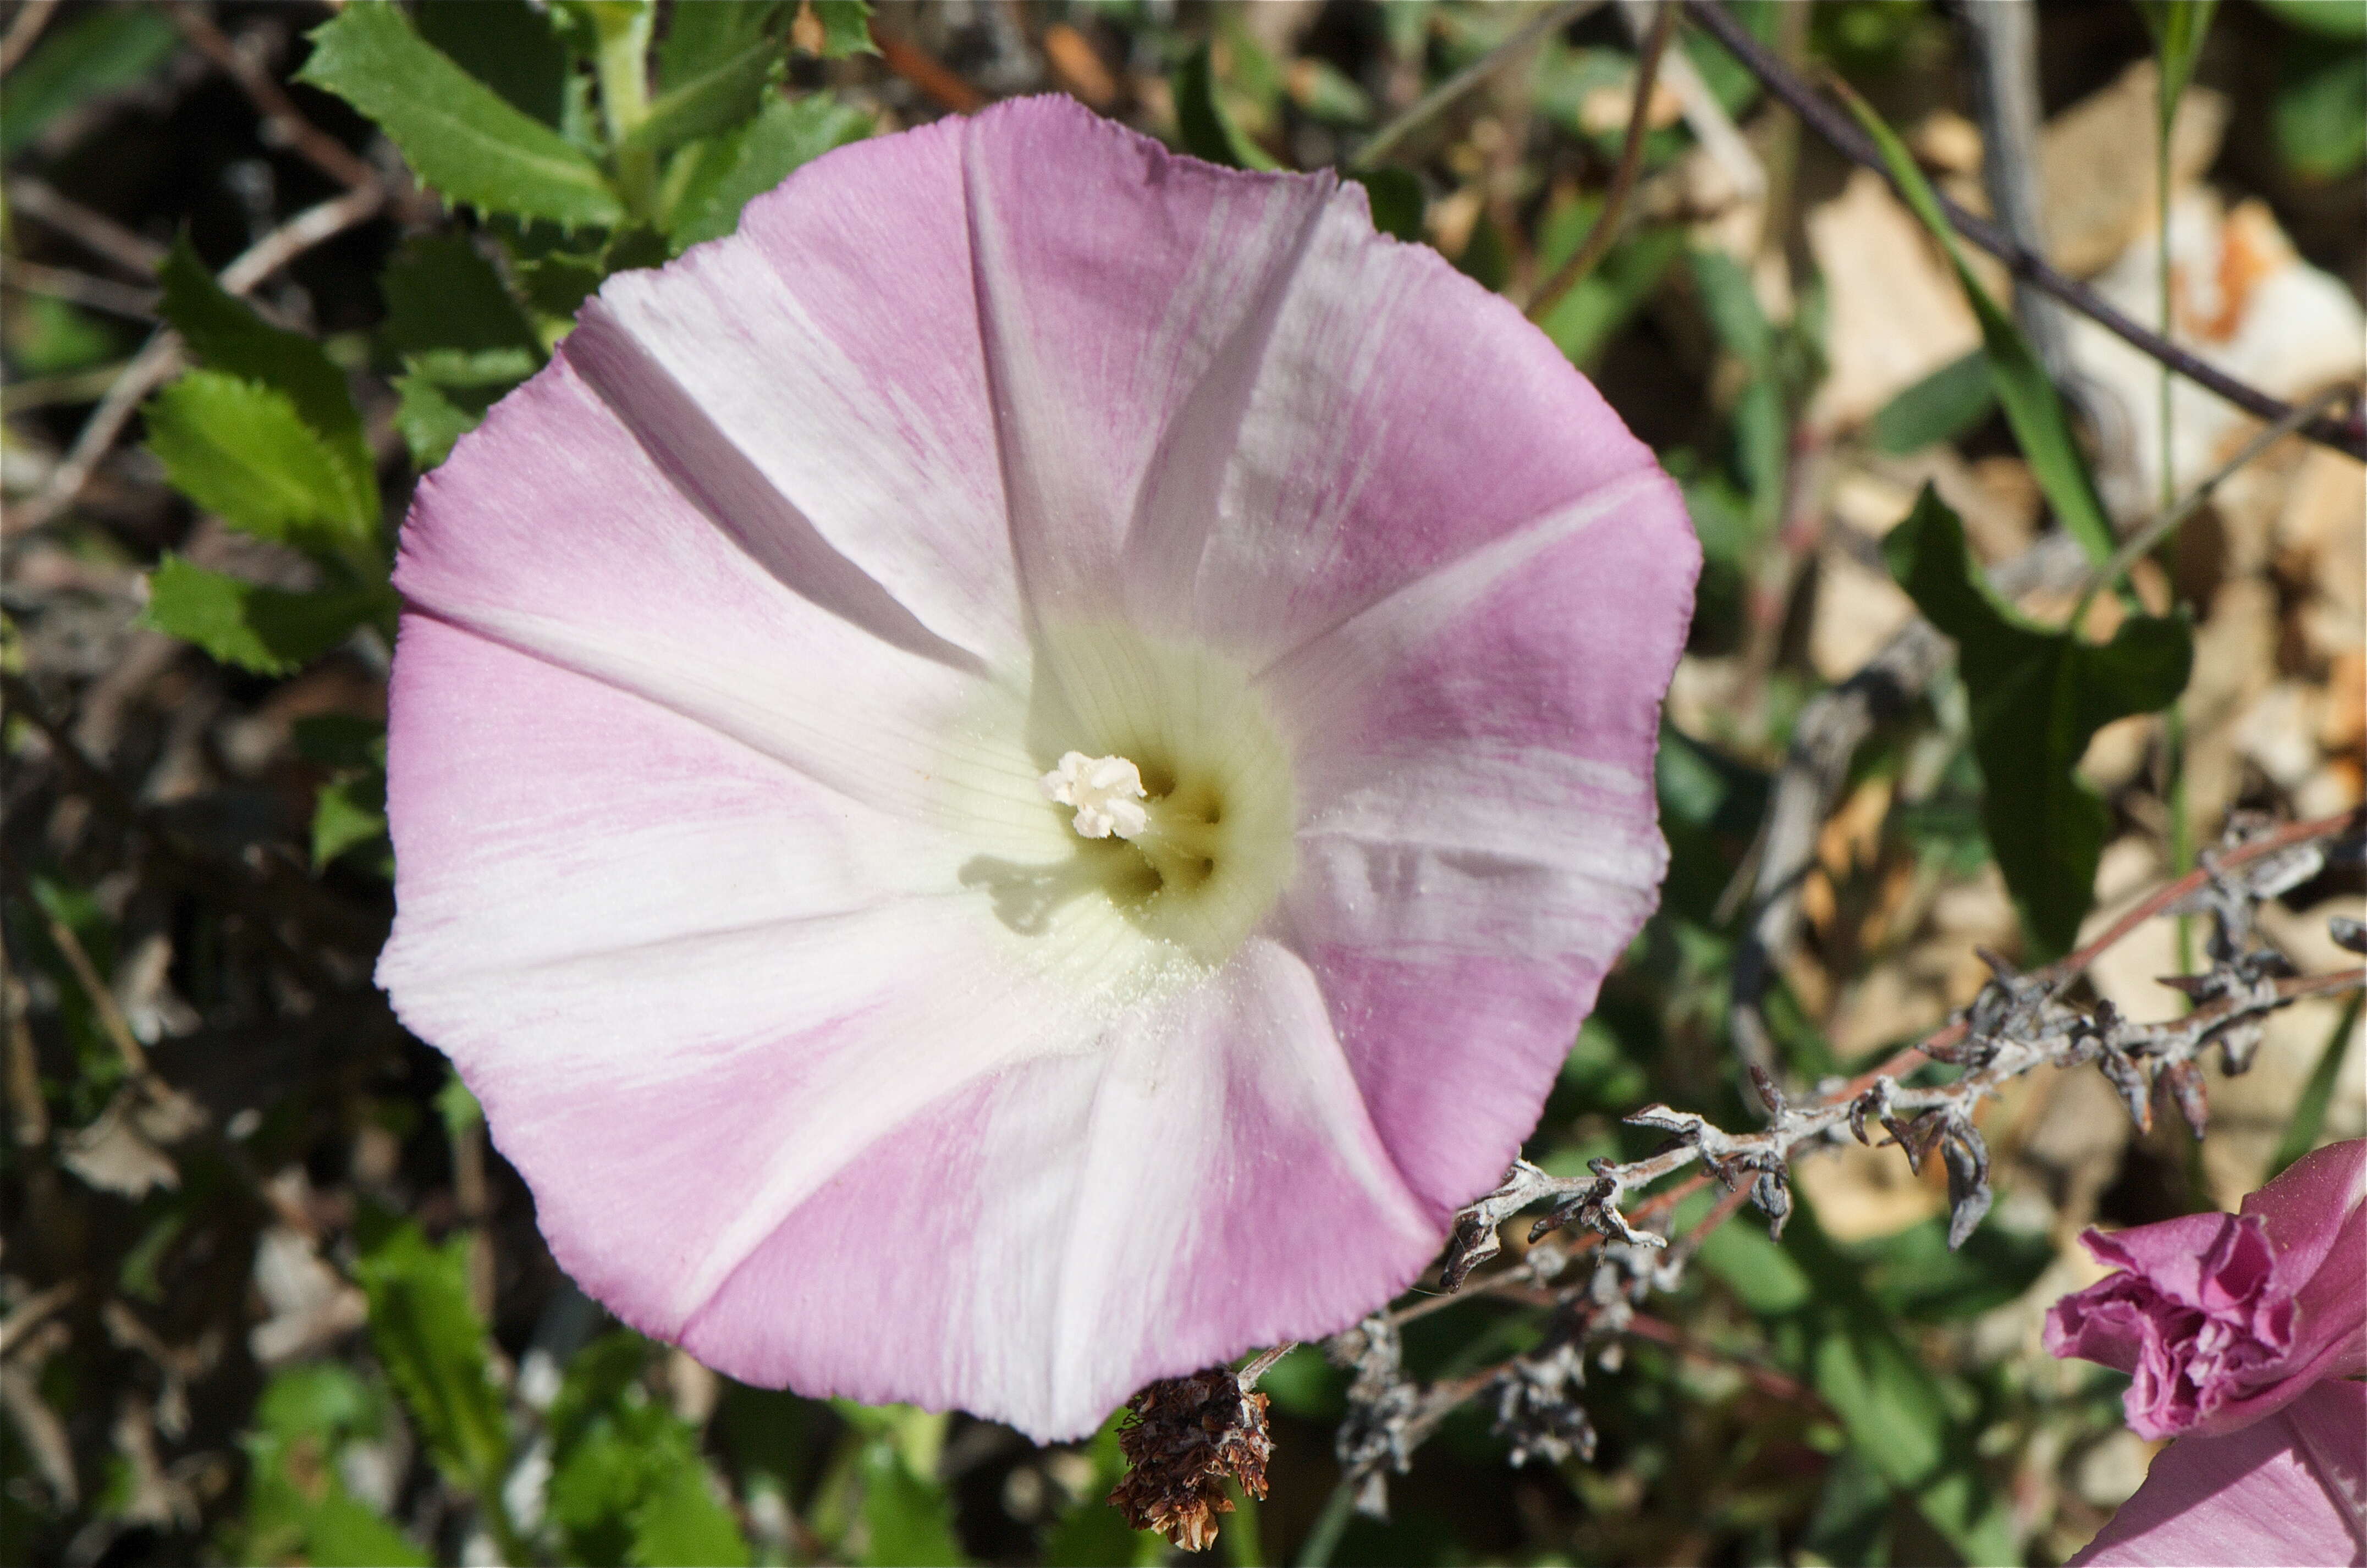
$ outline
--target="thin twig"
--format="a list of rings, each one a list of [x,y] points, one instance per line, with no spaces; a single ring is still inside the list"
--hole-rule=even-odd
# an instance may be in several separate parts
[[[2131,533],[2108,562],[2097,569],[2084,587],[2066,625],[2075,627],[2080,626],[2092,601],[2101,592],[2115,584],[2135,561],[2149,553],[2212,497],[2225,481],[2304,424],[2355,393],[2354,389],[2339,387],[2327,389],[2257,433],[2237,454],[2175,503]]]
[[[59,0],[26,0],[4,36],[0,36],[0,76],[13,70],[30,50],[54,13]]]
[[[264,65],[229,39],[193,0],[176,0],[166,9],[175,25],[198,51],[231,77],[263,118],[265,141],[284,145],[335,180],[356,191],[379,185],[379,175],[369,164],[310,121]]]
[[[1980,121],[1983,182],[2000,226],[2032,253],[2044,254],[2044,235],[2038,175],[2041,108],[2038,74],[2036,7],[2033,0],[1986,0],[1961,8],[1962,24],[1974,34],[1977,111]],[[2052,380],[2061,387],[2074,380],[2069,335],[2062,307],[2044,297],[2026,279],[2016,279],[2014,312]]]
[[[143,281],[151,280],[167,248],[130,231],[104,215],[62,195],[44,181],[30,175],[10,175],[6,194],[12,212],[30,218],[74,239],[87,250]]]
[[[2056,271],[2041,255],[1942,197],[1939,203],[1951,226],[2006,265],[2010,271],[2095,321],[2144,353],[2244,411],[2269,422],[2282,419],[2291,411],[2288,403],[2235,378],[2148,330],[2090,289]],[[1730,52],[1773,95],[1845,156],[1888,177],[1886,164],[1868,138],[1712,0],[1681,0],[1689,18]],[[2356,413],[2340,423],[2322,417],[2301,428],[2307,438],[2367,461],[2367,419]]]
[[[1654,87],[1672,33],[1676,12],[1670,0],[1660,0],[1637,68],[1633,101],[1619,158],[1595,220],[1579,247],[1545,284],[1526,308],[1530,321],[1543,320],[1593,268],[1619,237],[1627,200],[1640,170]]]
[[[51,266],[10,256],[0,262],[0,285],[28,293],[54,298],[118,316],[139,321],[153,321],[158,291],[136,287],[62,267]]]
[[[1765,167],[1689,57],[1680,49],[1661,62],[1660,77],[1676,97],[1685,121],[1704,154],[1728,176],[1736,197],[1748,202],[1763,198],[1769,186]],[[1623,17],[1640,46],[1654,24],[1657,0],[1619,0]]]
[[[166,330],[153,335],[105,394],[40,493],[23,504],[14,523],[21,531],[38,528],[73,504],[143,399],[182,367],[183,356],[179,336]],[[232,295],[243,295],[306,250],[376,215],[386,200],[384,186],[375,184],[312,207],[292,218],[238,256],[218,276],[221,287]]]
[[[1363,171],[1376,167],[1405,141],[1541,38],[1595,10],[1603,0],[1564,0],[1539,12],[1478,59],[1439,85],[1369,138],[1348,163],[1351,170]]]
[[[143,1079],[150,1070],[146,1055],[109,985],[98,971],[70,925],[54,915],[45,914],[46,931],[85,992],[102,1030],[115,1047],[131,1078]]]

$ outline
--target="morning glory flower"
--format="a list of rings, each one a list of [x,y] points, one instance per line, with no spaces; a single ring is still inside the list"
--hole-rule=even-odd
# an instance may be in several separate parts
[[[967,1408],[1048,1440],[1084,1434],[1140,1384],[1350,1323],[1417,1277],[1457,1207],[1491,1187],[1518,1150],[1604,974],[1652,908],[1664,862],[1650,784],[1659,701],[1685,634],[1698,553],[1675,486],[1543,335],[1430,251],[1376,234],[1358,186],[1205,166],[1060,99],[1030,99],[832,152],[749,206],[737,234],[606,284],[552,360],[423,480],[402,538],[389,764],[399,916],[379,974],[406,1024],[450,1055],[534,1197],[556,1260],[621,1318],[740,1379],[816,1393]]]

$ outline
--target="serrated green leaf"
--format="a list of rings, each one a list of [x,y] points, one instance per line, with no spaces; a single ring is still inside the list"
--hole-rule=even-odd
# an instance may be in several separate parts
[[[717,1496],[707,1468],[693,1448],[662,1446],[652,1457],[661,1459],[629,1516],[631,1540],[628,1560],[638,1568],[744,1568],[751,1559],[748,1544],[730,1512]]]
[[[278,675],[291,672],[339,645],[358,626],[388,611],[392,602],[390,591],[378,587],[302,593],[272,589],[206,570],[168,553],[149,576],[149,602],[141,618],[144,625],[194,643],[220,661],[263,674]]]
[[[1933,625],[1955,640],[1971,709],[1973,751],[1983,775],[1983,826],[2038,960],[2067,952],[2090,905],[2108,819],[2103,803],[2074,772],[2091,737],[2106,722],[2166,706],[2183,690],[2192,663],[2191,636],[2182,620],[2130,615],[2103,646],[2082,641],[2071,631],[2038,627],[1996,599],[1971,557],[1958,519],[1928,484],[1909,516],[1884,538],[1884,551],[1893,575]]]
[[[386,836],[385,778],[381,773],[330,781],[319,789],[311,826],[312,863],[316,869],[323,867],[347,851]]]
[[[535,369],[534,360],[519,349],[498,349],[481,352],[442,351],[411,356],[410,369],[393,379],[399,399],[395,423],[417,468],[424,471],[442,462],[460,437],[474,429],[493,405]]]
[[[388,312],[378,333],[387,353],[396,358],[442,350],[478,352],[514,350],[528,355],[531,367],[540,365],[541,343],[522,306],[510,293],[494,265],[465,237],[428,235],[413,238],[387,268],[380,280]]]
[[[413,12],[421,38],[521,112],[553,129],[561,128],[566,108],[569,56],[549,17],[523,0],[415,0]]]
[[[768,97],[753,120],[742,131],[684,152],[683,158],[697,158],[670,209],[669,238],[675,251],[731,232],[747,200],[772,189],[801,165],[826,152],[869,134],[871,116],[820,93],[794,100]]]
[[[326,441],[304,422],[285,393],[210,369],[188,372],[158,392],[143,408],[150,447],[164,465],[170,483],[232,525],[261,537],[330,555],[375,537],[377,518],[361,512],[345,472]]]
[[[864,1448],[858,1466],[864,1490],[862,1514],[867,1540],[860,1561],[869,1568],[923,1568],[967,1562],[953,1533],[950,1505],[941,1485],[931,1476],[919,1475],[888,1438],[871,1439]]]
[[[322,520],[346,523],[357,542],[375,538],[379,525],[375,465],[344,373],[311,338],[266,323],[246,302],[228,293],[198,258],[185,233],[176,240],[160,271],[160,312],[181,334],[191,355],[207,369],[264,386],[284,396],[305,425],[316,434],[337,471],[340,502],[317,513]]]
[[[491,211],[547,220],[561,225],[612,225],[623,218],[623,203],[593,158],[547,126],[516,108],[415,34],[392,4],[361,4],[349,6],[310,35],[314,51],[296,78],[341,96],[386,130],[424,181],[452,198]]]
[[[670,32],[659,51],[658,88],[646,118],[632,132],[628,144],[663,153],[689,141],[735,128],[753,117],[764,101],[765,92],[786,65],[787,9],[776,0],[740,0],[675,7]]]
[[[1179,133],[1184,151],[1209,163],[1239,169],[1274,170],[1281,164],[1235,125],[1217,101],[1210,48],[1204,43],[1195,48],[1176,71],[1172,85]]]
[[[870,34],[871,0],[808,0],[823,32],[821,53],[824,59],[840,59],[861,53],[878,53]]]
[[[1907,148],[1867,102],[1838,80],[1834,85],[1881,152],[1890,177],[1912,211],[1944,249],[1979,322],[1995,392],[2035,478],[2059,521],[2098,564],[2110,559],[2116,543],[2060,398],[2029,342],[1973,275],[1935,195]]]
[[[356,1271],[368,1300],[370,1339],[380,1361],[430,1453],[450,1479],[483,1498],[495,1494],[511,1452],[511,1438],[502,1393],[492,1379],[484,1326],[470,1303],[466,1284],[468,1237],[457,1235],[440,1247],[429,1245],[413,1223],[397,1223],[367,1244]]]
[[[1425,204],[1424,194],[1419,178],[1407,170],[1391,166],[1348,173],[1348,177],[1365,187],[1375,229],[1406,243],[1419,243],[1422,238]]]
[[[1985,418],[1996,405],[1995,390],[1984,351],[1976,351],[1935,370],[1895,396],[1875,413],[1870,431],[1875,448],[1890,455],[1903,455],[1964,435]]]
[[[135,84],[174,54],[179,46],[178,31],[164,15],[144,6],[99,6],[87,8],[61,24],[0,85],[0,156],[11,156],[32,142],[58,118],[93,97]]]

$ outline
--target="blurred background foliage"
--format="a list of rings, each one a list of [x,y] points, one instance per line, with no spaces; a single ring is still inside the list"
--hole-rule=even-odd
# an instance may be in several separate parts
[[[1801,1082],[1862,1065],[1940,1023],[1985,975],[1976,947],[2041,958],[2210,841],[2231,808],[2319,816],[2359,801],[2366,689],[2358,464],[2289,440],[2244,470],[2069,633],[2070,594],[1943,619],[1946,596],[2056,529],[2106,542],[2158,497],[2162,451],[2182,487],[2229,456],[2228,417],[2155,417],[2153,374],[2078,336],[2016,332],[2001,273],[1952,263],[1901,200],[1768,103],[1751,72],[1690,25],[1637,104],[1643,7],[1350,0],[1207,6],[1148,0],[722,0],[144,5],[0,4],[5,307],[6,1160],[0,1282],[0,1535],[12,1562],[1154,1563],[1173,1554],[1108,1508],[1116,1436],[1044,1450],[991,1423],[747,1389],[619,1327],[556,1270],[470,1098],[368,984],[392,902],[382,807],[391,542],[412,481],[546,357],[600,279],[730,231],[742,202],[833,146],[1023,92],[1061,91],[1217,163],[1342,171],[1366,185],[1377,223],[1521,302],[1683,482],[1708,560],[1659,767],[1672,863],[1665,902],[1578,1039],[1528,1155],[1556,1174],[1654,1146],[1619,1117],[1651,1100],[1747,1125],[1730,1010],[1772,789],[1802,715],[1924,608],[1966,651],[1857,747],[1795,891],[1801,933],[1754,992],[1780,1072]],[[1812,1161],[1782,1242],[1750,1219],[1715,1232],[1692,1274],[1589,1371],[1594,1457],[1515,1466],[1482,1410],[1454,1415],[1395,1483],[1387,1521],[1350,1515],[1331,1448],[1348,1374],[1303,1347],[1266,1375],[1279,1440],[1265,1503],[1241,1498],[1214,1550],[1230,1562],[2057,1562],[2143,1476],[2112,1374],[2039,1353],[2038,1313],[2088,1273],[2076,1231],[2232,1203],[2281,1162],[2362,1123],[2355,1004],[2281,1013],[2255,1074],[2214,1085],[2207,1144],[2166,1119],[2138,1134],[2093,1077],[2042,1076],[1988,1110],[2001,1198],[1963,1249],[1946,1248],[1943,1192],[1882,1150]],[[2367,3],[2231,0],[2156,30],[2133,5],[2036,7],[2037,195],[2055,262],[2283,398],[2355,378],[2367,251]],[[1999,173],[1969,12],[1920,0],[1734,1],[1728,13],[1797,72],[1853,85],[1905,180],[1985,210]],[[1537,1343],[1542,1314],[1506,1294],[1471,1295],[1403,1323],[1409,1367],[1452,1379]],[[1998,673],[2038,659],[2090,695],[2092,724],[1998,743]],[[2094,993],[2155,1017],[2181,939],[2169,927],[2093,972]],[[2156,150],[2197,214],[2167,307],[2154,265]],[[2287,896],[2278,938],[2314,955],[2316,904],[2358,895],[2355,863]],[[2016,829],[2039,796],[2093,827],[2076,852]],[[2183,94],[2159,94],[2156,38],[2189,39]],[[1484,63],[1486,77],[1433,115],[1423,95]],[[1633,189],[1607,201],[1632,123]],[[2153,637],[2144,669],[2105,657]]]

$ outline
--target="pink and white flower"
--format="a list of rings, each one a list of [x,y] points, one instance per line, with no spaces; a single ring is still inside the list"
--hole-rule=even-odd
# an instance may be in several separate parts
[[[2045,1341],[2052,1353],[2097,1360],[2135,1374],[2124,1402],[2130,1427],[2142,1437],[2176,1438],[2154,1459],[2144,1484],[2074,1562],[2105,1568],[2188,1564],[2367,1564],[2367,1387],[2355,1380],[2367,1372],[2367,1140],[2353,1140],[2312,1152],[2243,1201],[2239,1214],[2204,1214],[2082,1237],[2092,1253],[2117,1271],[2049,1310]]]
[[[406,1023],[450,1055],[527,1181],[558,1261],[622,1317],[742,1379],[867,1400],[964,1406],[1048,1439],[1082,1434],[1140,1383],[1353,1321],[1419,1273],[1456,1207],[1491,1186],[1519,1146],[1601,980],[1651,909],[1664,863],[1650,784],[1659,700],[1684,636],[1698,552],[1673,484],[1545,338],[1429,251],[1376,235],[1357,186],[1204,166],[1059,99],[1032,99],[839,151],[750,205],[738,234],[606,286],[552,361],[423,481],[402,536],[389,773],[400,915],[379,974]]]

